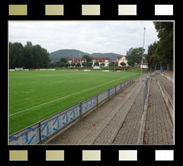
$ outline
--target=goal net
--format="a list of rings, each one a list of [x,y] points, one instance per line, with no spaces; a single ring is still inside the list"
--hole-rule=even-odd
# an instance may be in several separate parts
[[[100,66],[93,66],[93,69],[96,70],[101,70]]]
[[[23,68],[19,67],[15,67],[15,71],[23,71]]]

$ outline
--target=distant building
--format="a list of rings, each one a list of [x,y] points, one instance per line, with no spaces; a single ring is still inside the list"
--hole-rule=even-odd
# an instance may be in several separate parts
[[[78,64],[76,63],[80,63],[82,67],[82,63],[85,62],[87,62],[85,58],[69,58],[68,61],[69,64],[73,63]]]
[[[117,59],[118,66],[121,66],[121,64],[119,63],[123,62],[127,65],[125,66],[128,66],[128,61],[125,56],[118,56]]]
[[[98,62],[100,66],[103,62],[105,64],[103,65],[107,67],[110,62],[110,58],[91,58],[91,62],[92,62],[94,66],[95,62]]]
[[[140,68],[144,68],[147,69],[148,67],[148,63],[141,63],[141,64]]]

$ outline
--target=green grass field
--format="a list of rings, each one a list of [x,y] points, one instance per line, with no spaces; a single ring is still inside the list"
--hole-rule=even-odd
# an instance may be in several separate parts
[[[54,71],[29,71],[9,72],[9,135],[39,121],[45,119],[45,118],[88,98],[111,87],[131,78],[140,76],[140,73],[134,72],[122,72],[118,73],[114,72],[81,71],[63,70],[58,70]]]

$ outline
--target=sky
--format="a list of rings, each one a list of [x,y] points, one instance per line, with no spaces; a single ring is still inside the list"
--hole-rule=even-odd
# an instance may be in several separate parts
[[[9,42],[19,42],[25,45],[27,41],[31,41],[33,45],[40,45],[44,48],[50,53],[62,49],[74,49],[82,51],[89,54],[96,53],[115,53],[123,55],[126,55],[126,52],[131,48],[143,47],[143,39],[145,33],[145,38],[144,43],[145,53],[147,53],[148,47],[151,44],[155,41],[158,41],[157,33],[153,23],[153,21],[9,21]],[[145,26],[145,31],[143,30]]]

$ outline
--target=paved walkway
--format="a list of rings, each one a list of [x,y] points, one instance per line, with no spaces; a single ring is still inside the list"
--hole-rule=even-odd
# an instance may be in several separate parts
[[[173,144],[173,127],[167,107],[165,103],[158,84],[156,78],[160,79],[165,87],[169,87],[169,82],[171,81],[164,80],[164,78],[162,76],[158,75],[156,76],[151,78],[149,97],[147,113],[145,124],[144,137],[143,144],[162,145],[166,145]],[[171,91],[170,88],[169,91]],[[173,87],[172,90],[173,92]]]
[[[173,126],[169,116],[168,111],[165,104],[160,90],[156,80],[157,78],[161,81],[163,85],[169,92],[173,94],[173,89],[171,90],[172,85],[163,76],[157,75],[151,79],[148,109],[146,113],[144,129],[141,125],[142,119],[142,108],[144,88],[144,82],[141,81],[140,78],[113,97],[108,101],[96,109],[86,116],[83,117],[73,125],[65,130],[58,133],[49,140],[46,141],[45,144],[76,145],[136,145],[140,136],[143,140],[143,144],[173,144]],[[142,133],[141,135],[138,133]]]
[[[173,75],[173,71],[168,70],[164,70],[164,72],[163,73],[172,77],[175,77]]]

